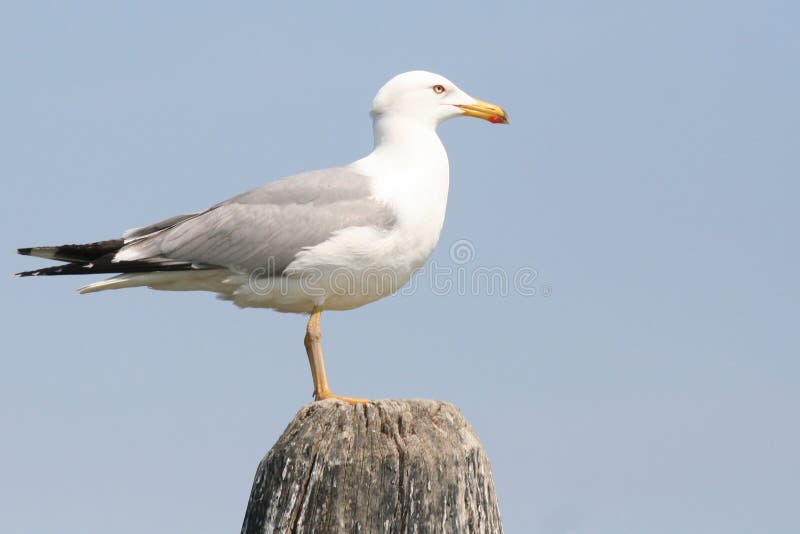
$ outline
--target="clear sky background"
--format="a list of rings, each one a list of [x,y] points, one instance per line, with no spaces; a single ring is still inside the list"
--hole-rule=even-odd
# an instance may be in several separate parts
[[[442,73],[473,95],[505,106],[513,122],[506,128],[467,118],[451,121],[439,129],[451,159],[451,191],[445,228],[433,260],[469,277],[480,267],[537,273],[533,294],[433,289],[423,275],[416,290],[349,312],[323,315],[324,343],[331,385],[342,394],[380,398],[434,397],[460,406],[490,453],[506,531],[544,533],[736,533],[800,531],[800,387],[800,252],[798,246],[800,179],[800,9],[796,2],[522,2],[510,4],[428,2],[342,7],[313,3],[219,2],[16,2],[0,3],[0,135],[2,271],[0,401],[0,531],[11,533],[238,532],[257,464],[313,390],[302,342],[305,318],[262,310],[240,310],[207,294],[161,293],[140,289],[81,296],[74,289],[97,278],[12,279],[9,274],[47,263],[12,255],[17,246],[81,242],[116,237],[125,229],[207,206],[268,180],[305,170],[347,163],[371,150],[369,104],[377,89],[395,73],[422,68]],[[474,255],[461,265],[450,258],[451,244],[467,239]]]

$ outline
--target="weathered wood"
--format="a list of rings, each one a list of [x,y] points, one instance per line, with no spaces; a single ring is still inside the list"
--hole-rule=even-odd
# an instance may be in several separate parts
[[[242,529],[243,534],[284,532],[299,533],[413,533],[500,533],[502,529],[489,461],[476,435],[458,410],[451,404],[427,400],[377,401],[355,407],[336,400],[326,400],[303,407],[258,466]]]

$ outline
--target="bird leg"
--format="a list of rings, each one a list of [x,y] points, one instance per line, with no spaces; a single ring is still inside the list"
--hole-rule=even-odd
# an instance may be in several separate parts
[[[310,365],[314,387],[314,397],[316,401],[332,398],[335,398],[354,405],[366,403],[368,399],[346,397],[333,394],[328,385],[324,364],[321,342],[321,331],[320,324],[321,310],[315,306],[310,316],[304,341]]]

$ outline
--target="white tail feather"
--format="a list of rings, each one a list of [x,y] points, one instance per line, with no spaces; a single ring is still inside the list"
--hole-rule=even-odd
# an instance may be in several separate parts
[[[87,285],[79,289],[79,293],[84,294],[114,289],[145,286],[155,289],[164,290],[185,291],[202,290],[223,293],[228,293],[234,290],[235,286],[227,285],[222,281],[232,274],[226,269],[214,269],[212,270],[188,271],[165,271],[123,274]]]
[[[113,289],[119,289],[127,287],[135,287],[147,284],[136,278],[141,274],[137,273],[135,274],[123,274],[116,276],[97,282],[82,287],[78,290],[80,294],[85,294]]]

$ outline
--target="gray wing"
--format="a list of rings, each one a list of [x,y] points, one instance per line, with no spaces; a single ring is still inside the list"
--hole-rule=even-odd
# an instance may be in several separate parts
[[[204,212],[197,212],[197,213],[177,215],[140,228],[133,228],[128,230],[123,233],[123,239],[129,239],[142,237],[173,226],[181,222],[199,215]]]
[[[200,265],[223,266],[247,271],[267,267],[269,274],[280,274],[300,251],[323,242],[335,232],[349,227],[370,226],[387,229],[394,225],[395,215],[388,206],[371,198],[370,179],[345,166],[299,174],[263,185],[219,204],[202,213],[176,217],[127,233],[126,237],[132,238],[114,258],[120,261],[182,261]],[[151,228],[157,229],[154,233],[145,233]]]

